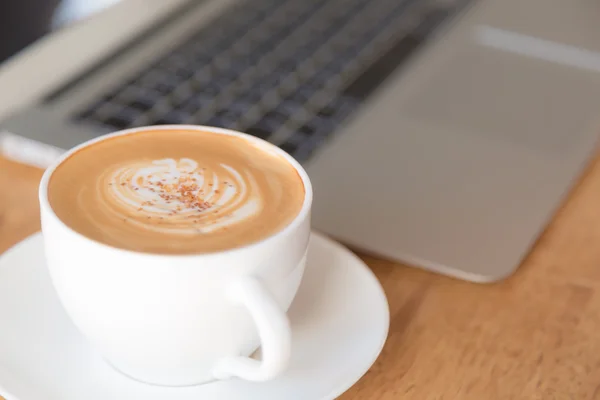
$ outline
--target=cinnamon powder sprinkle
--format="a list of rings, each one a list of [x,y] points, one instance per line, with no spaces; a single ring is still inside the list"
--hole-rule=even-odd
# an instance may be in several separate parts
[[[203,192],[196,179],[190,174],[179,177],[175,183],[166,184],[166,178],[153,183],[157,187],[147,187],[150,191],[156,193],[165,203],[170,204],[174,201],[181,204],[176,205],[176,210],[173,210],[168,213],[169,217],[183,211],[184,207],[199,212],[212,208],[212,204],[204,200],[202,196]],[[141,206],[152,206],[156,204],[150,201],[144,201]]]

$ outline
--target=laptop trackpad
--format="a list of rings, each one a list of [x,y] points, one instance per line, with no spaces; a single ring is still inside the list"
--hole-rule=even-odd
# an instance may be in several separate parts
[[[458,274],[469,279],[489,280],[505,276],[518,264],[585,163],[596,137],[597,105],[600,98],[600,74],[539,59],[481,46],[462,30],[457,36],[450,35],[432,52],[425,51],[410,68],[391,78],[331,146],[317,155],[308,168],[316,193],[313,214],[316,227],[355,246],[437,270]]]

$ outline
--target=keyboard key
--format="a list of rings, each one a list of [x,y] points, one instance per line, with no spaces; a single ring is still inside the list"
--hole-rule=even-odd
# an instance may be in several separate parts
[[[307,125],[301,126],[298,130],[299,133],[306,136],[310,136],[314,134],[316,132],[316,128],[313,126]]]
[[[258,137],[262,139],[267,139],[272,133],[273,132],[269,130],[264,128],[259,125],[255,125],[251,127],[250,127],[245,130],[245,132],[251,135]]]
[[[127,102],[128,105],[133,108],[141,112],[143,112],[149,110],[154,105],[155,101],[154,99],[146,98],[144,97],[134,98],[131,102]]]
[[[164,80],[166,81],[157,82],[153,85],[152,89],[161,94],[162,95],[167,95],[169,94],[178,86],[179,82],[172,80]]]
[[[280,146],[279,147],[283,150],[289,154],[293,156],[295,152],[296,152],[298,148],[298,144],[291,141],[287,141]]]
[[[125,109],[121,109],[118,113],[108,117],[103,120],[102,122],[107,125],[115,129],[125,129],[131,127],[132,122],[134,121],[139,114],[131,110]]]
[[[317,112],[317,115],[324,118],[328,118],[332,117],[335,113],[335,109],[331,106],[325,106]]]

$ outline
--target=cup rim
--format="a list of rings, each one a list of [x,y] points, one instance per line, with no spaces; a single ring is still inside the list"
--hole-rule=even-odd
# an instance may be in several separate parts
[[[246,251],[262,246],[266,243],[291,232],[308,217],[309,219],[313,198],[312,184],[306,172],[299,162],[290,155],[278,147],[260,138],[241,132],[223,128],[200,125],[182,124],[180,125],[154,125],[125,129],[106,134],[77,145],[64,153],[49,166],[44,172],[39,185],[38,194],[41,212],[49,216],[64,229],[82,240],[90,242],[100,247],[121,253],[142,256],[148,256],[160,258],[186,258],[220,256]],[[278,231],[260,240],[241,246],[218,251],[201,253],[167,254],[131,250],[113,246],[91,238],[76,231],[61,220],[52,209],[48,199],[48,184],[53,174],[59,166],[71,156],[81,150],[97,143],[117,137],[142,132],[163,130],[191,130],[215,133],[238,137],[268,148],[284,158],[296,171],[300,177],[304,186],[304,199],[301,209],[290,223]]]

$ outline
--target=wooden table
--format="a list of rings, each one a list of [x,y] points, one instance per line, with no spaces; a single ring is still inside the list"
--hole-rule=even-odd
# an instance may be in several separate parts
[[[510,278],[500,283],[489,285],[471,284],[366,256],[363,257],[381,281],[388,297],[391,313],[390,335],[380,358],[367,374],[343,396],[341,400],[462,399],[472,400],[505,399],[577,399],[600,399],[600,159],[589,168],[586,175],[521,268]],[[37,187],[42,171],[0,158],[0,253],[40,228],[37,200]]]

